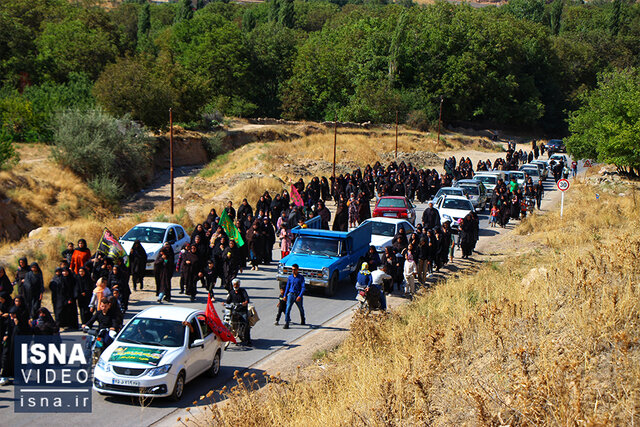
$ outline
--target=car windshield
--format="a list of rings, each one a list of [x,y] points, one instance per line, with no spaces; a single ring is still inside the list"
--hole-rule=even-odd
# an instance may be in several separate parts
[[[445,200],[443,204],[443,208],[461,210],[473,210],[472,206],[470,202],[466,200],[450,199],[446,200]]]
[[[319,255],[333,257],[338,256],[338,240],[316,238],[308,236],[300,236],[296,239],[292,249],[292,253],[297,254]]]
[[[395,224],[386,223],[374,221],[369,222],[372,226],[372,235],[379,235],[387,237],[393,237],[395,234]]]
[[[165,233],[165,229],[153,227],[145,226],[136,226],[129,231],[120,239],[126,241],[131,241],[140,240],[141,243],[163,243]]]
[[[463,184],[461,184],[461,188],[463,188],[468,194],[473,195],[479,195],[479,189],[477,186],[468,184],[467,185]]]
[[[530,175],[535,175],[535,176],[539,175],[539,171],[538,168],[523,168],[522,171]]]
[[[437,198],[438,197],[442,195],[464,195],[464,193],[462,189],[451,188],[448,188],[444,189],[440,189],[437,194]]]
[[[496,176],[484,175],[477,175],[473,178],[481,182],[486,185],[487,184],[488,184],[492,185],[497,183],[497,178]]]
[[[522,180],[526,177],[524,177],[524,172],[510,172],[510,179],[513,180]]]
[[[388,208],[404,208],[406,207],[404,199],[387,198],[382,198],[379,202],[377,206],[377,207]]]
[[[127,325],[117,340],[127,343],[166,347],[180,347],[184,344],[185,326],[179,321],[162,319],[146,318],[134,318]]]

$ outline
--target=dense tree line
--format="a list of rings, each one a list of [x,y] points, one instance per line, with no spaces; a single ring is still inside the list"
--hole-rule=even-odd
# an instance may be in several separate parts
[[[311,1],[273,0],[260,4],[246,5],[186,0],[169,4],[127,2],[111,9],[60,0],[14,0],[0,3],[0,114],[2,118],[0,141],[51,141],[55,132],[55,115],[67,110],[100,108],[117,117],[128,115],[154,128],[166,125],[168,107],[173,107],[176,120],[205,127],[220,113],[235,116],[269,116],[292,118],[390,122],[399,110],[401,120],[418,117],[428,122],[436,119],[440,96],[444,96],[444,116],[447,121],[473,122],[510,127],[541,127],[551,132],[565,131],[567,112],[577,110],[585,92],[596,87],[599,73],[640,65],[640,5],[623,0],[584,4],[567,0],[512,0],[505,7],[474,8],[442,2],[427,6],[414,6],[410,0],[389,5],[386,0],[359,0]]]

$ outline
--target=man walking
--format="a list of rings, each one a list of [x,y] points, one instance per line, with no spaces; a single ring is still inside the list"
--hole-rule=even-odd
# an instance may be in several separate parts
[[[289,329],[289,324],[291,320],[290,315],[291,310],[294,303],[294,301],[299,310],[301,319],[301,325],[306,325],[302,298],[305,290],[305,281],[303,276],[299,272],[299,266],[296,264],[292,264],[292,274],[288,277],[285,292],[286,299],[285,324],[283,329]]]

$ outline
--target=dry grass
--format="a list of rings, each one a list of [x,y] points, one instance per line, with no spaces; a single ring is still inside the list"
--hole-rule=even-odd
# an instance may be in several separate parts
[[[246,378],[232,389],[218,392],[228,400],[226,405],[211,405],[204,413],[212,423],[220,425],[403,425],[634,425],[640,421],[640,311],[638,306],[640,270],[640,229],[637,200],[583,184],[574,185],[567,196],[563,221],[556,213],[531,217],[519,229],[519,239],[535,249],[523,255],[507,257],[503,263],[488,262],[476,273],[454,278],[421,295],[416,301],[386,317],[356,317],[348,340],[337,350],[321,360],[322,367],[314,365],[286,383],[270,380],[260,393],[252,392],[255,380]],[[595,204],[594,192],[600,192],[600,200]]]

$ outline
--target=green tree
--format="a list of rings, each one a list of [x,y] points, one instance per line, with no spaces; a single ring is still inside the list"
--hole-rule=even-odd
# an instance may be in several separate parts
[[[69,168],[90,182],[94,190],[98,190],[98,195],[108,200],[116,199],[123,194],[121,190],[125,188],[132,191],[140,188],[152,177],[152,146],[144,128],[127,118],[115,118],[99,110],[90,110],[85,112],[70,110],[58,114],[55,120],[55,126],[52,151],[53,158],[61,165]],[[99,192],[104,189],[110,192]]]
[[[517,18],[522,19],[526,19],[538,23],[542,23],[544,16],[544,1],[540,0],[510,0],[504,7],[507,11]]]
[[[64,81],[70,72],[83,72],[95,79],[106,65],[114,60],[118,52],[109,35],[99,28],[90,28],[80,20],[74,19],[60,22],[50,22],[46,23],[43,31],[36,41],[39,51],[38,59],[45,67],[53,78],[58,81]]]
[[[597,88],[587,94],[583,98],[583,105],[569,117],[569,128],[571,135],[566,140],[567,149],[573,157],[581,159],[597,159],[597,161],[614,164],[621,170],[629,172],[636,175],[640,174],[640,72],[636,68],[602,74],[600,77]]]
[[[178,23],[192,19],[193,15],[194,15],[193,11],[193,7],[192,0],[181,0],[175,18],[175,23]]]
[[[13,162],[17,161],[18,157],[11,140],[3,138],[2,135],[3,130],[0,128],[0,169]]]
[[[269,0],[269,20],[272,22],[279,22],[280,18],[280,6],[281,0]]]
[[[611,13],[609,19],[609,30],[612,36],[617,36],[620,30],[621,20],[621,16],[622,0],[613,0]]]

